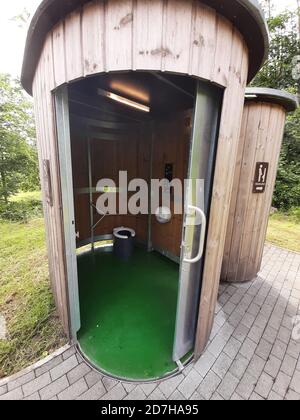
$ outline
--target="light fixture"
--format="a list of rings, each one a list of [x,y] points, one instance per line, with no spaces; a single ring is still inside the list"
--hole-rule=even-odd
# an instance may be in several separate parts
[[[150,96],[149,92],[147,92],[145,87],[139,86],[141,85],[136,86],[127,81],[125,82],[121,80],[117,80],[113,79],[109,84],[109,87],[111,90],[119,92],[119,95],[123,95],[122,96],[134,98],[134,100],[140,102],[148,104],[150,100]]]
[[[256,99],[257,97],[257,95],[253,94],[246,94],[245,97],[247,99]]]
[[[124,97],[118,95],[111,92],[106,91],[102,89],[98,88],[97,91],[98,95],[100,95],[106,97],[123,104],[139,110],[142,111],[150,113],[150,107],[144,105],[128,99]]]

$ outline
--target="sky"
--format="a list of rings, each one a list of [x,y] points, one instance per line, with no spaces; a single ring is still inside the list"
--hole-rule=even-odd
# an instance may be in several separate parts
[[[32,14],[34,13],[37,7],[41,2],[41,0],[10,0],[6,2],[1,2],[0,11],[0,73],[9,73],[14,77],[20,77],[22,62],[27,29],[25,26],[21,28],[17,23],[11,20],[14,16],[20,15],[25,8]],[[274,5],[277,11],[279,12],[287,8],[291,10],[295,9],[296,5],[296,0],[274,0]]]

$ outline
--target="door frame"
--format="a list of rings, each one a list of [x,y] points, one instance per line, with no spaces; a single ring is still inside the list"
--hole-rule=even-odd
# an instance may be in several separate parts
[[[76,249],[75,212],[74,208],[72,159],[71,148],[70,123],[68,89],[67,85],[54,90],[53,95],[55,111],[55,115],[56,133],[58,149],[58,157],[60,174],[63,222],[64,244],[66,267],[67,293],[69,302],[69,326],[71,339],[76,342],[77,340],[77,333],[80,329],[81,325],[79,295],[79,290],[77,264]]]
[[[70,333],[72,339],[77,343],[77,334],[81,326],[78,275],[76,245],[75,214],[72,161],[70,127],[69,101],[68,86],[64,85],[53,92],[55,112],[55,122],[56,126],[61,187],[62,204],[64,235],[66,267],[67,292],[69,301]],[[192,149],[194,138],[195,118],[197,110],[198,96],[198,89],[200,85],[207,89],[218,91],[220,94],[220,101],[218,111],[218,124],[216,124],[214,134],[215,142],[213,151],[210,155],[209,164],[211,173],[210,186],[210,191],[206,198],[205,212],[208,220],[209,218],[209,208],[210,196],[214,180],[214,159],[218,144],[218,131],[222,107],[222,101],[223,93],[221,89],[216,87],[208,82],[198,80],[197,85],[197,93],[195,99],[193,126],[191,140],[188,176],[190,175],[192,160]],[[195,320],[194,337],[196,334],[196,329],[198,314],[198,304],[195,308]],[[184,247],[182,247],[179,270],[181,273],[184,255]],[[197,299],[197,303],[199,303],[201,292],[201,277],[199,280],[199,291]],[[203,256],[199,276],[202,277],[204,261]],[[178,296],[178,303],[176,311],[177,318],[181,304]],[[184,224],[186,213],[183,216],[183,227],[182,244],[184,241]],[[174,349],[177,332],[177,323],[174,338]],[[174,360],[180,360],[173,351]],[[187,197],[185,197],[185,204],[187,201]]]

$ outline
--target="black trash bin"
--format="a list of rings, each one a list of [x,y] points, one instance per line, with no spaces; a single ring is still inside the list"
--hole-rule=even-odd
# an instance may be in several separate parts
[[[133,253],[134,245],[134,239],[136,234],[134,230],[129,228],[122,227],[120,228],[116,228],[113,233],[114,239],[114,254],[121,259],[126,260],[130,259]]]

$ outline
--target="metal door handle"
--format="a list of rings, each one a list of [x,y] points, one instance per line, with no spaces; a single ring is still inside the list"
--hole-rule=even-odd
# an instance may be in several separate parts
[[[205,238],[206,230],[206,216],[204,212],[199,208],[195,206],[189,205],[187,209],[192,210],[199,214],[201,218],[201,234],[199,244],[199,248],[198,253],[196,257],[192,259],[184,258],[183,262],[191,264],[195,263],[201,260],[201,259],[203,255]]]

